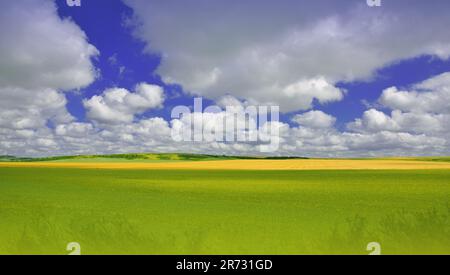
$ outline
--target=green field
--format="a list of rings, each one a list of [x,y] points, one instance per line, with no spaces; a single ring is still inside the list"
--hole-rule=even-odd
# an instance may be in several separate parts
[[[0,254],[67,254],[65,249],[68,242],[81,243],[83,254],[344,254],[367,254],[366,247],[369,242],[380,242],[383,254],[450,254],[450,170],[396,171],[214,171],[75,169],[57,168],[10,168],[0,167]]]

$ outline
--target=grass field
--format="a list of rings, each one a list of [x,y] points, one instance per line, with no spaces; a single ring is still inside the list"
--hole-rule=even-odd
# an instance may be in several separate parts
[[[0,254],[68,254],[65,249],[68,242],[77,242],[81,244],[83,254],[368,254],[366,247],[369,242],[380,242],[383,254],[450,254],[450,169],[444,167],[409,170],[401,165],[388,170],[383,166],[371,169],[362,169],[374,162],[361,160],[358,170],[335,170],[309,170],[313,165],[285,167],[282,160],[276,170],[264,170],[264,163],[260,163],[261,170],[229,170],[231,163],[220,169],[203,169],[209,162],[196,162],[198,170],[187,167],[183,169],[166,168],[160,170],[157,162],[152,168],[130,169],[130,162],[120,169],[97,168],[91,163],[23,163],[0,163]],[[254,167],[253,160],[248,160],[250,169]],[[447,163],[438,161],[442,166]]]

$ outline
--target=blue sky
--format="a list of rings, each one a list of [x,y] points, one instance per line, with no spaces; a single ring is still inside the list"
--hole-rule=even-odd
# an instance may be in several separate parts
[[[0,128],[3,134],[0,140],[0,154],[29,155],[140,152],[184,152],[230,154],[261,154],[253,144],[203,143],[177,143],[172,141],[169,133],[174,126],[170,113],[176,105],[192,106],[194,97],[202,96],[206,105],[223,104],[231,101],[241,106],[254,105],[278,105],[281,109],[281,147],[274,155],[330,156],[449,155],[449,117],[450,69],[450,34],[447,29],[449,3],[436,0],[427,5],[420,1],[384,1],[380,8],[369,8],[364,0],[338,1],[247,1],[207,1],[195,0],[169,3],[136,0],[82,1],[81,7],[69,7],[65,0],[45,1],[40,5],[30,0],[21,0],[4,8],[14,17],[2,13],[2,56],[8,56],[0,67],[5,74],[0,80],[0,95],[4,102],[16,102],[4,106]],[[32,103],[46,97],[55,100],[38,106]],[[23,62],[25,52],[37,61]],[[42,15],[53,18],[36,24]],[[32,80],[18,81],[20,71],[25,79]],[[116,103],[117,96],[126,103]],[[48,39],[32,39],[34,35]],[[32,43],[40,43],[37,51]],[[30,102],[18,99],[25,96]],[[62,50],[67,47],[67,57]]]

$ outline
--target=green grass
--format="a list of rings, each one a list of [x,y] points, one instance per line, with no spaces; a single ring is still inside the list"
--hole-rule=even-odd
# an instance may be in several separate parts
[[[80,242],[83,254],[367,254],[365,247],[370,242],[379,242],[385,254],[450,254],[450,170],[422,171],[188,171],[110,170],[47,168],[0,168],[0,254],[66,254],[65,248],[68,242]]]

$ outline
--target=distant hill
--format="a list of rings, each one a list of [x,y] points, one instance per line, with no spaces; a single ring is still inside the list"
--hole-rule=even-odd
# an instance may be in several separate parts
[[[88,155],[66,156],[62,156],[38,158],[17,157],[8,155],[4,156],[0,156],[0,162],[42,162],[51,161],[53,162],[58,161],[65,162],[63,161],[74,162],[88,162],[103,161],[107,162],[132,161],[141,162],[139,161],[150,162],[183,161],[204,161],[223,160],[256,159],[277,160],[300,159],[310,159],[305,157],[265,157],[243,156],[210,155],[206,154],[195,154],[173,153],[135,153],[131,154],[121,154],[99,155]],[[398,157],[396,158],[378,158],[380,159],[393,159],[417,161],[449,162],[450,162],[450,157]],[[364,160],[377,159],[377,158],[360,158],[360,160]]]
[[[25,161],[30,161],[34,159],[30,158],[20,158],[13,156],[5,155],[7,156],[0,156],[0,162],[8,162]]]
[[[169,153],[165,154],[143,153],[135,153],[133,154],[122,154],[100,155],[89,155],[67,156],[63,156],[39,158],[23,158],[11,156],[0,156],[0,162],[34,162],[57,161],[83,161],[108,160],[115,161],[113,160],[142,161],[195,161],[218,160],[255,159],[304,159],[308,158],[296,157],[262,157],[240,156],[226,156],[216,155],[194,154],[179,154],[175,153],[171,154]]]

